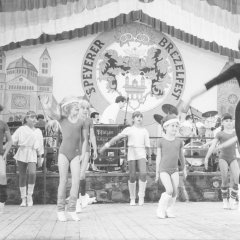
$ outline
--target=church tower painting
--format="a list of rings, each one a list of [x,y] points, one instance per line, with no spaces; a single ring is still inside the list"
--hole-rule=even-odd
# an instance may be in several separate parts
[[[16,120],[15,121],[21,120],[27,111],[32,110],[38,113],[43,113],[43,110],[39,101],[39,97],[43,96],[47,97],[50,103],[56,102],[52,94],[53,90],[53,78],[51,75],[51,59],[47,49],[45,49],[39,59],[39,68],[37,71],[36,67],[23,56],[13,61],[6,65],[6,56],[4,52],[0,52],[0,104],[4,106],[2,118],[6,121]]]

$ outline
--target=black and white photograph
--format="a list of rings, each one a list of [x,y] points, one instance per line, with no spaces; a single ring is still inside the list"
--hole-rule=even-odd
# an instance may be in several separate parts
[[[240,240],[240,20],[240,0],[0,0],[0,240],[50,239],[55,240]]]

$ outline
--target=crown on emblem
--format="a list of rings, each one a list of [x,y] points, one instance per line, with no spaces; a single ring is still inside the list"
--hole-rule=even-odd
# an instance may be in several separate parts
[[[141,42],[145,44],[148,44],[150,40],[149,36],[148,35],[143,33],[139,33],[135,36],[134,36],[130,33],[126,33],[122,34],[119,38],[120,44],[122,45],[129,42],[130,41]]]

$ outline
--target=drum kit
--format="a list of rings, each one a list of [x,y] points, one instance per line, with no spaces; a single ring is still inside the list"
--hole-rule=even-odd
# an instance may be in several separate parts
[[[173,114],[178,115],[178,111],[176,107],[170,104],[163,104],[162,109],[162,110],[166,115],[171,114]],[[160,124],[162,124],[163,116],[159,114],[154,114],[153,117],[156,122]]]
[[[178,115],[178,111],[176,107],[170,104],[163,104],[162,109],[163,112],[168,115],[169,114],[173,114]]]
[[[215,129],[218,117],[217,116],[218,112],[216,111],[210,111],[203,113],[202,116],[205,120],[204,121],[204,125],[206,130],[205,131],[205,137],[208,138],[213,138],[214,136],[214,129]]]
[[[154,114],[153,117],[155,121],[161,125],[162,123],[163,116],[162,116],[158,114]]]

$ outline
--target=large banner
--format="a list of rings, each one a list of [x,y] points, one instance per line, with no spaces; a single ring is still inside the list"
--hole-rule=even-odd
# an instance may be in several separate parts
[[[220,73],[229,58],[198,48],[169,36],[140,23],[120,26],[114,30],[84,37],[77,39],[54,42],[19,48],[11,51],[0,52],[0,102],[5,108],[0,117],[7,121],[21,120],[25,113],[30,110],[43,113],[38,96],[43,96],[46,101],[55,105],[67,95],[87,96],[95,109],[101,114],[106,107],[114,101],[116,96],[121,95],[128,97],[129,101],[127,120],[131,123],[130,116],[133,111],[140,110],[144,115],[143,125],[152,131],[152,136],[156,135],[156,124],[153,118],[153,114],[163,114],[161,106],[166,103],[176,105],[180,99],[184,100],[194,91],[202,87],[205,82]],[[202,97],[197,99],[193,103],[193,107],[203,112],[217,109],[217,88],[213,88]],[[123,123],[125,113],[121,111],[118,117],[118,123]],[[234,86],[229,92],[234,93],[239,89]],[[226,85],[224,85],[224,95],[228,97]],[[230,97],[231,104],[235,102],[235,96]]]
[[[144,122],[149,125],[154,121],[152,115],[157,112],[164,115],[161,108],[163,104],[171,104],[176,106],[180,100],[184,90],[185,84],[185,68],[182,56],[174,43],[165,34],[158,32],[147,26],[135,22],[134,24],[126,25],[119,27],[109,32],[105,32],[96,37],[89,46],[85,54],[82,64],[82,71],[81,75],[83,88],[92,105],[101,113],[109,104],[114,103],[116,97],[120,95],[124,96],[129,99],[128,110],[129,114],[137,110],[144,113]],[[123,120],[124,111],[119,116],[119,121]]]

